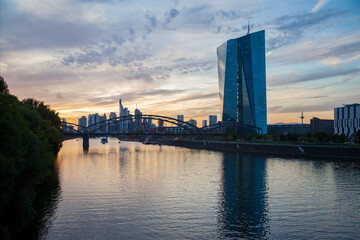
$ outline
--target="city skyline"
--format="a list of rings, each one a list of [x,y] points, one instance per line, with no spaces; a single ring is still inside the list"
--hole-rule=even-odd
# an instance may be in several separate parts
[[[119,112],[117,102],[120,96],[133,113],[137,103],[144,113],[174,116],[181,113],[187,118],[193,118],[199,123],[210,115],[220,116],[220,112],[216,60],[216,47],[228,39],[246,35],[249,19],[252,33],[265,28],[266,50],[268,123],[287,122],[301,122],[300,115],[303,109],[306,123],[313,117],[333,119],[333,109],[342,105],[359,102],[360,78],[360,7],[358,1],[308,1],[304,3],[276,1],[226,1],[222,2],[196,1],[181,1],[148,3],[144,1],[128,2],[102,1],[25,1],[19,0],[13,1],[1,0],[1,74],[9,85],[10,91],[21,99],[29,97],[41,100],[59,112],[61,117],[77,122],[78,117],[96,112],[101,113]]]

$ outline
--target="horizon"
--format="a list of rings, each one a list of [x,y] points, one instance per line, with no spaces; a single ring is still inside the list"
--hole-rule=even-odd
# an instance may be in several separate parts
[[[251,1],[198,2],[186,1],[158,1],[149,5],[146,1],[127,2],[86,0],[52,1],[46,2],[35,0],[1,0],[1,30],[0,59],[1,74],[9,86],[10,92],[22,99],[31,97],[44,102],[59,113],[60,117],[76,124],[79,117],[96,113],[109,115],[110,111],[119,114],[118,99],[133,113],[136,107],[144,113],[171,116],[184,115],[185,120],[195,119],[201,127],[202,120],[208,120],[209,115],[215,115],[221,121],[216,52],[216,48],[228,40],[246,35],[249,19],[252,33],[265,29],[266,45],[267,123],[299,123],[302,109],[305,117],[304,123],[309,123],[311,118],[334,119],[334,108],[359,102],[360,78],[360,3],[350,0],[341,2],[325,0],[308,1],[304,3],[275,1]]]

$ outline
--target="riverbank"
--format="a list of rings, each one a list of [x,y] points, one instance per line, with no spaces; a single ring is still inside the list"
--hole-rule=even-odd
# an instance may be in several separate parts
[[[178,146],[189,148],[212,150],[225,151],[233,151],[238,152],[251,153],[283,156],[300,157],[309,157],[326,158],[339,159],[360,160],[360,148],[356,147],[330,146],[297,145],[289,145],[253,143],[233,142],[202,141],[185,141],[165,140],[157,141],[163,145]]]

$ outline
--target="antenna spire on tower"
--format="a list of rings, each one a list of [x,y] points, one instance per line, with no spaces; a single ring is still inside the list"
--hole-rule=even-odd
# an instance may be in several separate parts
[[[247,34],[251,33],[250,32],[250,19],[248,22],[248,30]]]
[[[301,117],[300,115],[301,120],[301,124],[303,124],[303,118],[304,120],[303,111],[302,109],[301,113]]]

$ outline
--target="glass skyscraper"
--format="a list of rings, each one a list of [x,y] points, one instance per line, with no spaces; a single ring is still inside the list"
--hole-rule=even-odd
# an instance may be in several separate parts
[[[263,134],[267,134],[267,118],[266,95],[266,77],[265,54],[265,31],[264,30],[249,34],[239,38],[229,40],[217,48],[218,69],[220,104],[222,119],[222,123],[237,123],[246,126],[253,126],[261,129]]]

